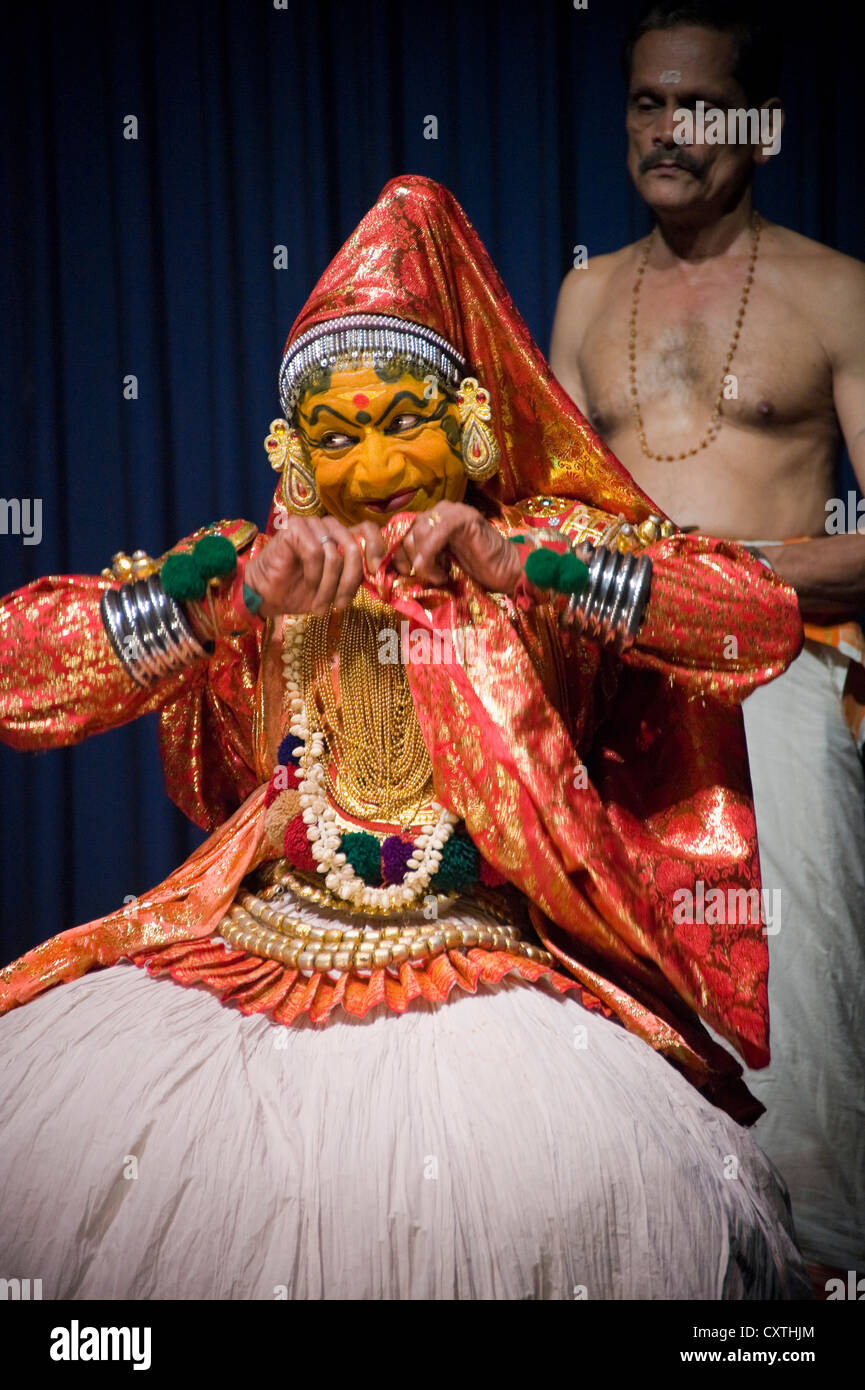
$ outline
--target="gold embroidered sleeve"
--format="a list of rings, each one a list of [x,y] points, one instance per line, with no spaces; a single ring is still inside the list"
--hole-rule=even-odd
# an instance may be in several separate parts
[[[216,620],[216,639],[208,656],[146,689],[135,683],[116,655],[102,624],[99,606],[102,593],[116,581],[105,576],[51,576],[39,579],[0,600],[0,740],[17,749],[31,752],[71,745],[153,711],[160,714],[160,747],[169,795],[194,822],[209,830],[226,819],[257,784],[252,747],[253,710],[263,623],[244,612],[237,598],[243,564],[262,543],[259,536],[239,563],[237,575],[216,593],[211,610]]]
[[[649,602],[635,644],[623,657],[629,665],[658,670],[697,696],[707,694],[737,704],[757,687],[782,673],[799,652],[804,637],[796,593],[739,544],[700,535],[677,533],[656,538],[671,522],[621,527],[622,518],[564,498],[533,498],[505,511],[505,524],[512,528],[551,527],[574,546],[584,541],[644,552],[651,558],[653,569]],[[556,613],[564,607],[564,600],[556,595],[548,604]]]
[[[186,685],[202,678],[203,670],[187,669],[146,691],[132,680],[115,654],[102,623],[99,608],[101,595],[113,582],[101,577],[74,575],[41,578],[0,600],[0,739],[19,750],[40,750],[70,745],[176,700]]]
[[[703,536],[678,534],[646,548],[653,565],[651,593],[645,617],[634,647],[624,655],[628,664],[668,672],[675,683],[687,685],[694,693],[708,694],[737,704],[757,687],[781,674],[800,651],[803,635],[797,596],[791,589],[747,551],[735,543]]]

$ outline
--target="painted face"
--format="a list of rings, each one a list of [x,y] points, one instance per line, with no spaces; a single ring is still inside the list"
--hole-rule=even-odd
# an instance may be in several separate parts
[[[383,381],[372,368],[333,373],[323,390],[312,387],[302,398],[297,414],[297,427],[309,453],[318,493],[326,512],[349,526],[369,519],[379,523],[396,512],[423,512],[443,500],[462,501],[467,483],[459,447],[459,422],[457,408],[441,391],[429,398],[425,381],[408,373],[393,381]]]

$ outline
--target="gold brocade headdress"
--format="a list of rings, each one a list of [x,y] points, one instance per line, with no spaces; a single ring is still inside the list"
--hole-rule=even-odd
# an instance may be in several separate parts
[[[555,379],[509,296],[487,252],[460,205],[444,187],[422,176],[405,176],[391,180],[323,274],[289,334],[279,379],[283,405],[289,418],[303,389],[315,376],[352,362],[368,366],[388,354],[424,375],[430,372],[451,389],[468,370],[480,379],[489,394],[492,422],[501,456],[497,473],[482,485],[485,494],[507,505],[530,495],[568,496],[639,523],[657,510],[599,438]]]

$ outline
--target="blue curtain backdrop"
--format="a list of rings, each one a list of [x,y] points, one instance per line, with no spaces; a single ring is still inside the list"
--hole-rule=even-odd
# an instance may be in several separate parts
[[[377,0],[274,6],[273,0],[193,0],[69,5],[37,2],[19,6],[3,24],[2,243],[0,247],[0,497],[42,498],[43,536],[39,546],[0,534],[0,593],[46,573],[99,572],[117,549],[160,551],[197,526],[224,516],[264,521],[274,480],[260,444],[278,407],[276,375],[285,334],[319,273],[392,175],[416,171],[448,184],[468,211],[535,335],[546,348],[556,294],[577,242],[604,253],[644,233],[650,224],[625,175],[620,45],[633,8],[622,0],[469,3],[405,4]],[[203,839],[164,796],[153,717],[71,749],[30,756],[0,746],[0,956],[6,960],[55,931],[95,918],[156,883]],[[865,250],[859,46],[844,17],[823,5],[807,12],[807,29],[790,22],[784,83],[789,112],[781,154],[759,178],[757,205],[770,217],[859,258]],[[287,269],[274,269],[274,246],[288,246]],[[123,399],[128,374],[138,377],[138,400]],[[137,140],[123,138],[128,116],[137,118]]]

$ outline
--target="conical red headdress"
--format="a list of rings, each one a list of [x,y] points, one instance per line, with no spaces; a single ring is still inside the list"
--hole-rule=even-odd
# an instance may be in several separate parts
[[[589,425],[554,377],[508,294],[483,244],[456,199],[445,188],[420,175],[392,179],[322,276],[292,328],[286,346],[286,355],[310,330],[334,328],[334,321],[357,315],[388,315],[421,326],[446,340],[491,394],[492,421],[502,453],[499,471],[481,490],[505,505],[530,495],[569,496],[638,522],[657,510]]]

